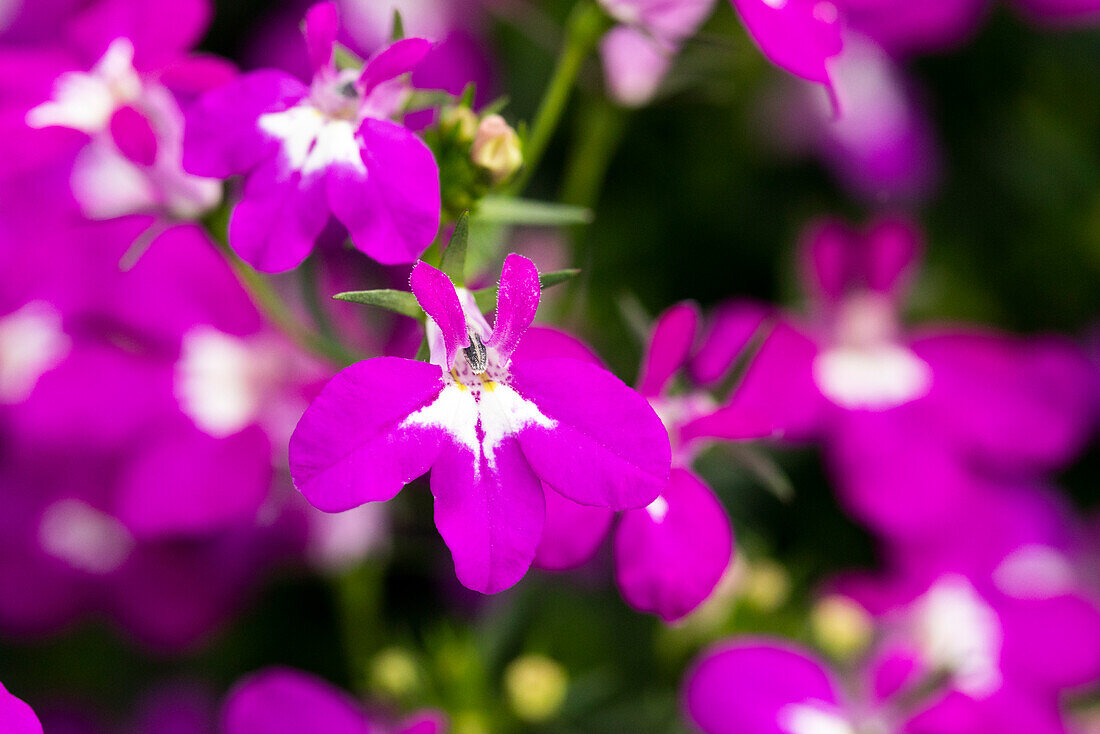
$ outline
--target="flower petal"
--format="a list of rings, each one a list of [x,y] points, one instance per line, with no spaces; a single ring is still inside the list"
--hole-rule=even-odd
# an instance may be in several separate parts
[[[184,132],[183,167],[188,173],[222,179],[247,172],[278,149],[280,141],[258,130],[257,119],[264,113],[282,111],[293,106],[308,94],[308,88],[295,78],[281,71],[263,70],[242,75],[230,83],[207,93],[187,112]]]
[[[885,219],[872,226],[865,235],[864,246],[863,278],[869,289],[888,294],[893,293],[905,285],[905,277],[917,261],[921,247],[919,232],[912,223],[902,219]]]
[[[321,179],[296,172],[281,172],[282,165],[273,158],[250,175],[246,182],[242,198],[232,212],[229,225],[229,243],[240,257],[258,270],[265,272],[282,272],[296,267],[308,256],[329,218],[329,211],[325,201],[325,190]]]
[[[413,268],[410,277],[410,287],[422,309],[441,331],[445,348],[444,363],[439,365],[448,371],[453,368],[458,351],[470,345],[469,334],[467,330],[466,318],[454,286],[446,274],[420,260]]]
[[[625,509],[647,506],[667,484],[670,464],[670,449],[667,431],[647,401],[609,372],[593,365],[567,358],[552,358],[519,363],[512,366],[512,387],[555,423],[551,428],[538,422],[527,425],[517,434],[524,452],[538,476],[564,495],[582,504]]]
[[[735,299],[724,303],[715,308],[709,319],[710,323],[701,345],[692,360],[689,369],[692,379],[703,385],[711,385],[723,381],[742,352],[773,311],[772,307],[766,304],[748,300]]]
[[[672,471],[669,485],[650,506],[624,512],[615,533],[615,558],[616,580],[625,600],[639,611],[657,614],[668,623],[685,616],[707,599],[728,567],[733,549],[733,535],[725,510],[708,486],[687,469],[677,468]]]
[[[213,438],[190,425],[167,431],[143,451],[121,478],[116,515],[136,536],[145,537],[200,533],[252,520],[269,493],[273,474],[271,441],[259,427],[253,426],[226,438]]]
[[[441,207],[439,173],[434,157],[423,141],[403,126],[384,120],[366,119],[357,133],[367,174],[343,180],[343,185],[329,188],[329,202],[335,215],[348,229],[355,247],[382,264],[399,264],[412,262],[431,244],[439,228]]]
[[[931,367],[934,377],[927,401],[939,415],[943,429],[970,458],[1001,471],[1042,471],[1059,468],[1072,459],[1087,442],[1096,419],[1090,406],[1095,388],[1095,373],[1080,350],[1060,338],[1020,339],[995,333],[949,332],[922,337],[911,344],[913,351]]]
[[[684,704],[690,717],[705,734],[787,734],[792,731],[818,731],[812,728],[796,729],[785,725],[784,719],[804,710],[817,708],[824,716],[837,715],[838,698],[837,687],[822,663],[807,652],[785,641],[760,639],[720,645],[704,655],[688,674],[684,687]],[[846,731],[840,727],[826,731]]]
[[[412,71],[428,53],[432,46],[431,42],[422,38],[406,38],[395,42],[375,55],[367,62],[359,79],[360,91],[365,97],[380,84],[401,75]]]
[[[485,342],[486,346],[493,347],[505,358],[509,357],[519,344],[523,335],[534,319],[539,303],[541,291],[537,269],[529,259],[512,252],[505,258],[499,283],[496,313],[492,332]]]
[[[433,401],[443,388],[440,371],[437,366],[405,359],[383,357],[359,362],[345,369],[332,379],[308,408],[296,427],[289,444],[290,469],[295,485],[316,508],[330,512],[344,511],[370,501],[383,501],[391,498],[406,484],[428,470],[439,451],[442,431],[401,425],[408,416]]]
[[[528,329],[516,350],[512,353],[511,358],[513,364],[524,361],[554,357],[564,357],[585,361],[597,366],[604,367],[602,360],[582,341],[569,333],[547,326],[533,326]]]
[[[801,276],[805,290],[827,304],[833,303],[841,299],[851,284],[852,274],[852,256],[856,235],[846,222],[830,218],[812,224],[803,235],[800,251]]]
[[[642,366],[638,382],[638,391],[649,399],[660,394],[675,374],[687,361],[694,343],[699,321],[699,310],[695,304],[687,302],[674,305],[659,316],[653,328]]]
[[[125,106],[115,111],[110,120],[109,125],[110,134],[120,153],[133,163],[144,166],[151,166],[156,161],[158,140],[150,121],[132,106]]]
[[[339,13],[336,3],[331,1],[315,3],[306,12],[303,24],[303,31],[305,38],[309,60],[314,73],[332,66],[334,46],[339,29]]]
[[[685,426],[682,432],[684,440],[709,437],[736,440],[773,435],[794,441],[805,440],[820,429],[826,405],[813,380],[812,365],[818,350],[816,344],[802,331],[791,322],[781,321],[768,334],[726,406]]]
[[[304,732],[323,732],[327,734],[369,734],[371,728],[365,716],[353,698],[325,681],[312,675],[287,668],[273,668],[252,675],[237,684],[228,696],[223,713],[223,727],[226,734],[300,734]]]
[[[614,512],[607,508],[582,505],[571,500],[544,484],[544,492],[546,511],[544,529],[536,554],[535,564],[541,568],[556,571],[571,569],[588,561],[595,553],[606,535],[614,518]]]
[[[830,81],[827,61],[842,51],[842,43],[836,6],[826,0],[788,0],[782,4],[764,0],[732,0],[752,38],[770,62],[797,76],[827,85]]]
[[[494,446],[491,462],[483,453],[479,458],[465,445],[450,441],[446,443],[432,469],[431,487],[435,500],[435,523],[452,554],[458,579],[466,587],[485,594],[497,593],[511,587],[523,577],[533,561],[543,528],[544,504],[542,488],[514,437],[507,436]]]
[[[121,37],[130,39],[135,49],[135,66],[142,70],[156,69],[172,61],[200,41],[211,19],[213,8],[209,0],[179,0],[169,3],[136,2],[132,0],[103,0],[86,5],[87,9],[67,21],[64,26],[68,41],[73,47],[81,49],[94,58],[98,58],[112,41]]]
[[[42,734],[43,729],[31,708],[25,703],[11,694],[0,683],[0,729],[7,734]]]
[[[635,27],[620,25],[608,32],[601,41],[600,50],[607,89],[616,102],[629,107],[640,107],[649,102],[657,92],[669,69],[676,50],[675,44],[658,40],[651,34]]]

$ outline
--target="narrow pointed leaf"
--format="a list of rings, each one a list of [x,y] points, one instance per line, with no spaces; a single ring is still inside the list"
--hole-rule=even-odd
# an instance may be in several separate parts
[[[479,205],[476,216],[479,221],[516,225],[557,226],[591,223],[593,216],[591,210],[578,206],[496,196],[486,196]]]
[[[419,319],[423,318],[423,312],[412,293],[390,289],[345,292],[334,295],[333,299],[379,307],[407,316]]]
[[[398,41],[405,38],[405,31],[402,17],[400,11],[395,8],[394,10],[392,26],[391,39],[393,41]]]
[[[441,268],[451,279],[456,285],[461,286],[465,284],[466,265],[469,233],[469,211],[464,211],[455,223],[454,230],[447,246],[442,255]]]

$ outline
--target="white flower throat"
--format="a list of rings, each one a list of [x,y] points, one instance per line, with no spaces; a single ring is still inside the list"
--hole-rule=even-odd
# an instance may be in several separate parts
[[[426,327],[433,363],[441,366],[444,387],[434,401],[410,416],[403,422],[402,427],[423,427],[443,430],[456,444],[469,450],[474,456],[475,475],[480,474],[483,459],[491,471],[496,471],[496,450],[503,441],[534,425],[549,429],[556,427],[556,421],[544,415],[534,403],[521,396],[510,385],[509,360],[484,343],[490,330],[469,292],[464,289],[457,289],[466,316],[470,344],[461,351],[450,370],[446,369],[445,350],[442,332],[433,320],[429,318]]]

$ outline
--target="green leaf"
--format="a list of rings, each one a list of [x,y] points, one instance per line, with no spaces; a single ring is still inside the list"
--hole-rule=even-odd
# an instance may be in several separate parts
[[[338,70],[351,69],[362,69],[365,63],[363,59],[341,43],[335,43],[333,50],[333,59]]]
[[[591,210],[577,206],[497,196],[486,196],[480,203],[475,217],[478,221],[514,225],[558,226],[590,223],[594,219]]]
[[[567,269],[539,275],[540,287],[544,290],[568,281],[577,276],[581,271],[577,269]],[[498,286],[492,286],[478,291],[473,294],[478,307],[484,312],[491,310],[496,305]]]
[[[476,83],[472,82],[468,82],[464,88],[459,98],[458,103],[460,106],[464,106],[472,110],[476,94]]]
[[[334,295],[333,299],[379,307],[407,316],[419,319],[423,318],[423,312],[412,293],[390,289],[379,289],[375,290],[345,292]]]
[[[479,113],[482,117],[494,114],[498,114],[506,108],[510,102],[510,97],[506,95],[502,95],[487,104]]]
[[[394,42],[401,40],[405,38],[405,31],[402,17],[400,11],[395,8],[394,10],[391,35],[391,40]]]
[[[469,234],[469,211],[464,211],[459,217],[455,224],[453,232],[447,246],[442,255],[441,264],[442,271],[449,276],[456,285],[461,286],[465,283],[466,264]]]

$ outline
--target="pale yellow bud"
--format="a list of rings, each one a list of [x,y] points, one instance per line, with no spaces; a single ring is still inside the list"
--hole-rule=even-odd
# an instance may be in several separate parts
[[[456,714],[452,717],[450,731],[454,734],[491,734],[491,729],[487,720],[483,714],[476,711],[463,711]]]
[[[477,131],[471,151],[471,158],[475,164],[489,171],[497,184],[509,178],[519,170],[523,163],[523,156],[519,136],[500,115],[492,114],[482,119]]]
[[[519,718],[531,722],[539,722],[549,720],[559,710],[566,696],[568,685],[567,673],[562,666],[553,660],[539,655],[525,655],[512,662],[504,672],[504,685],[512,709]]]
[[[815,604],[810,616],[811,628],[815,638],[823,650],[838,658],[848,658],[864,650],[870,642],[874,631],[872,619],[862,607],[850,599],[840,595],[831,595],[825,597]]]
[[[443,128],[449,130],[456,130],[458,139],[472,143],[478,131],[478,117],[470,108],[463,105],[445,108],[441,115],[440,123]]]
[[[397,698],[407,695],[415,689],[419,683],[420,677],[419,669],[416,661],[411,654],[401,648],[389,648],[379,653],[373,660],[371,664],[371,679],[372,687],[377,691],[390,697]]]
[[[773,611],[783,606],[789,597],[791,584],[786,570],[778,563],[769,560],[751,561],[745,576],[743,589],[746,600],[756,608],[763,611]]]

